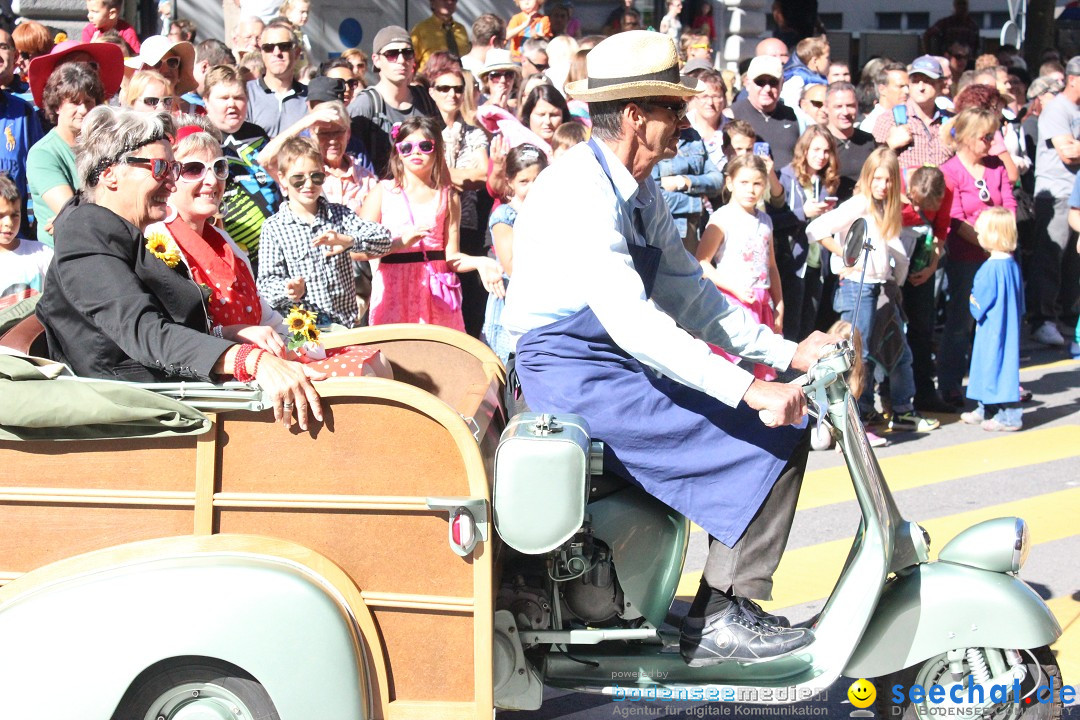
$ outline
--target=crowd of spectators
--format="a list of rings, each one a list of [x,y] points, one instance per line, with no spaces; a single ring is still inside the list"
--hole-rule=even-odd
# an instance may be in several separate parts
[[[568,95],[566,87],[587,77],[588,52],[604,35],[584,35],[569,0],[516,0],[520,12],[507,19],[484,13],[468,28],[455,18],[458,0],[431,0],[431,14],[410,29],[388,25],[374,35],[370,55],[356,47],[320,63],[304,30],[311,9],[307,0],[238,0],[241,15],[227,44],[187,19],[170,19],[159,34],[141,38],[123,18],[123,0],[87,0],[88,23],[79,40],[57,41],[46,27],[29,20],[0,35],[4,136],[0,161],[0,295],[11,298],[50,292],[51,278],[69,257],[63,228],[77,228],[72,216],[100,217],[85,208],[115,191],[108,168],[119,163],[151,174],[145,202],[167,201],[171,218],[182,206],[196,228],[211,224],[243,263],[266,309],[240,313],[252,326],[275,325],[296,305],[328,325],[430,321],[481,336],[505,358],[512,351],[499,323],[500,302],[513,278],[513,221],[537,175],[590,135],[589,105]],[[735,73],[716,64],[710,4],[669,0],[657,29],[672,38],[686,77],[697,79],[702,92],[689,101],[674,152],[652,172],[688,252],[699,257],[705,276],[764,323],[796,341],[863,310],[855,327],[870,371],[861,403],[865,420],[890,422],[893,430],[932,431],[938,422],[924,413],[960,412],[965,406],[964,379],[972,368],[976,319],[968,303],[989,253],[976,229],[983,211],[1003,207],[1015,220],[1031,338],[1080,357],[1080,325],[1071,344],[1061,331],[1075,320],[1078,292],[1076,217],[1080,217],[1080,57],[1065,60],[1049,50],[1036,72],[1026,67],[1014,47],[980,55],[960,0],[951,21],[936,24],[926,38],[933,52],[906,63],[878,57],[858,69],[831,55],[828,40],[812,24],[797,32],[777,3],[778,36],[762,40]],[[843,234],[857,217],[867,218],[877,243],[862,287],[836,257]],[[145,141],[87,167],[85,125],[92,116],[94,128],[122,128]],[[1029,397],[1017,382],[1016,392],[980,406],[978,421],[988,423],[999,405],[1009,411],[991,429],[1018,429],[1014,405]],[[633,1],[613,7],[602,34],[644,30]],[[115,338],[122,355],[167,377],[169,364]],[[205,136],[200,151],[173,171],[184,133]],[[136,236],[166,218],[131,210],[124,217]],[[262,333],[255,346],[284,358],[281,346]],[[228,338],[232,321],[208,325],[209,335]],[[234,365],[202,362],[200,378]],[[875,364],[885,416],[874,405]],[[311,251],[311,242],[333,248],[327,259]],[[139,147],[156,147],[161,157],[138,155]],[[140,127],[133,113],[159,118]],[[290,374],[299,389],[308,375]]]

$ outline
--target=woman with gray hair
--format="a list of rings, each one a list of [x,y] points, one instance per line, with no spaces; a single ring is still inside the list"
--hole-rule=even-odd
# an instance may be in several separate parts
[[[255,381],[274,399],[275,417],[289,427],[294,412],[301,428],[306,430],[308,410],[321,421],[321,406],[311,380],[325,377],[301,364],[288,362],[250,342],[242,343],[212,333],[205,292],[195,281],[174,240],[159,233],[144,237],[143,229],[168,217],[168,201],[182,172],[168,139],[176,132],[171,116],[101,106],[87,116],[75,158],[83,192],[66,205],[54,224],[59,245],[37,313],[45,329],[51,357],[69,365],[79,376],[153,383],[174,379],[212,381],[228,374],[243,382]]]

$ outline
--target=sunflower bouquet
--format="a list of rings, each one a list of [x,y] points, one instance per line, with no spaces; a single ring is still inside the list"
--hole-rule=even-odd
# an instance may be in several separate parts
[[[316,325],[316,314],[294,305],[286,318],[288,349],[295,351],[302,351],[309,355],[317,348],[320,336],[320,331]]]

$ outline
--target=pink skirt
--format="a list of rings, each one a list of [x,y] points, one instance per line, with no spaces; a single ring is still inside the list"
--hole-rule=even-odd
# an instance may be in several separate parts
[[[769,288],[755,287],[753,291],[754,298],[752,303],[748,305],[739,298],[720,288],[730,303],[747,309],[759,324],[765,325],[771,329],[774,323],[775,317],[771,302]],[[754,377],[764,381],[773,381],[777,376],[776,371],[769,366],[762,364],[754,364]],[[713,352],[737,363],[743,359],[738,356],[733,355],[714,345],[709,344]]]

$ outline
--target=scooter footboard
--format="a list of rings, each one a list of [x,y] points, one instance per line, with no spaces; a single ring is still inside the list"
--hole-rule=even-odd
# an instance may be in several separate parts
[[[1057,620],[1038,594],[1016,576],[934,561],[916,566],[909,572],[889,580],[865,633],[843,672],[848,677],[877,677],[909,667],[951,649],[971,647],[1032,648],[1051,644],[1062,632]]]

